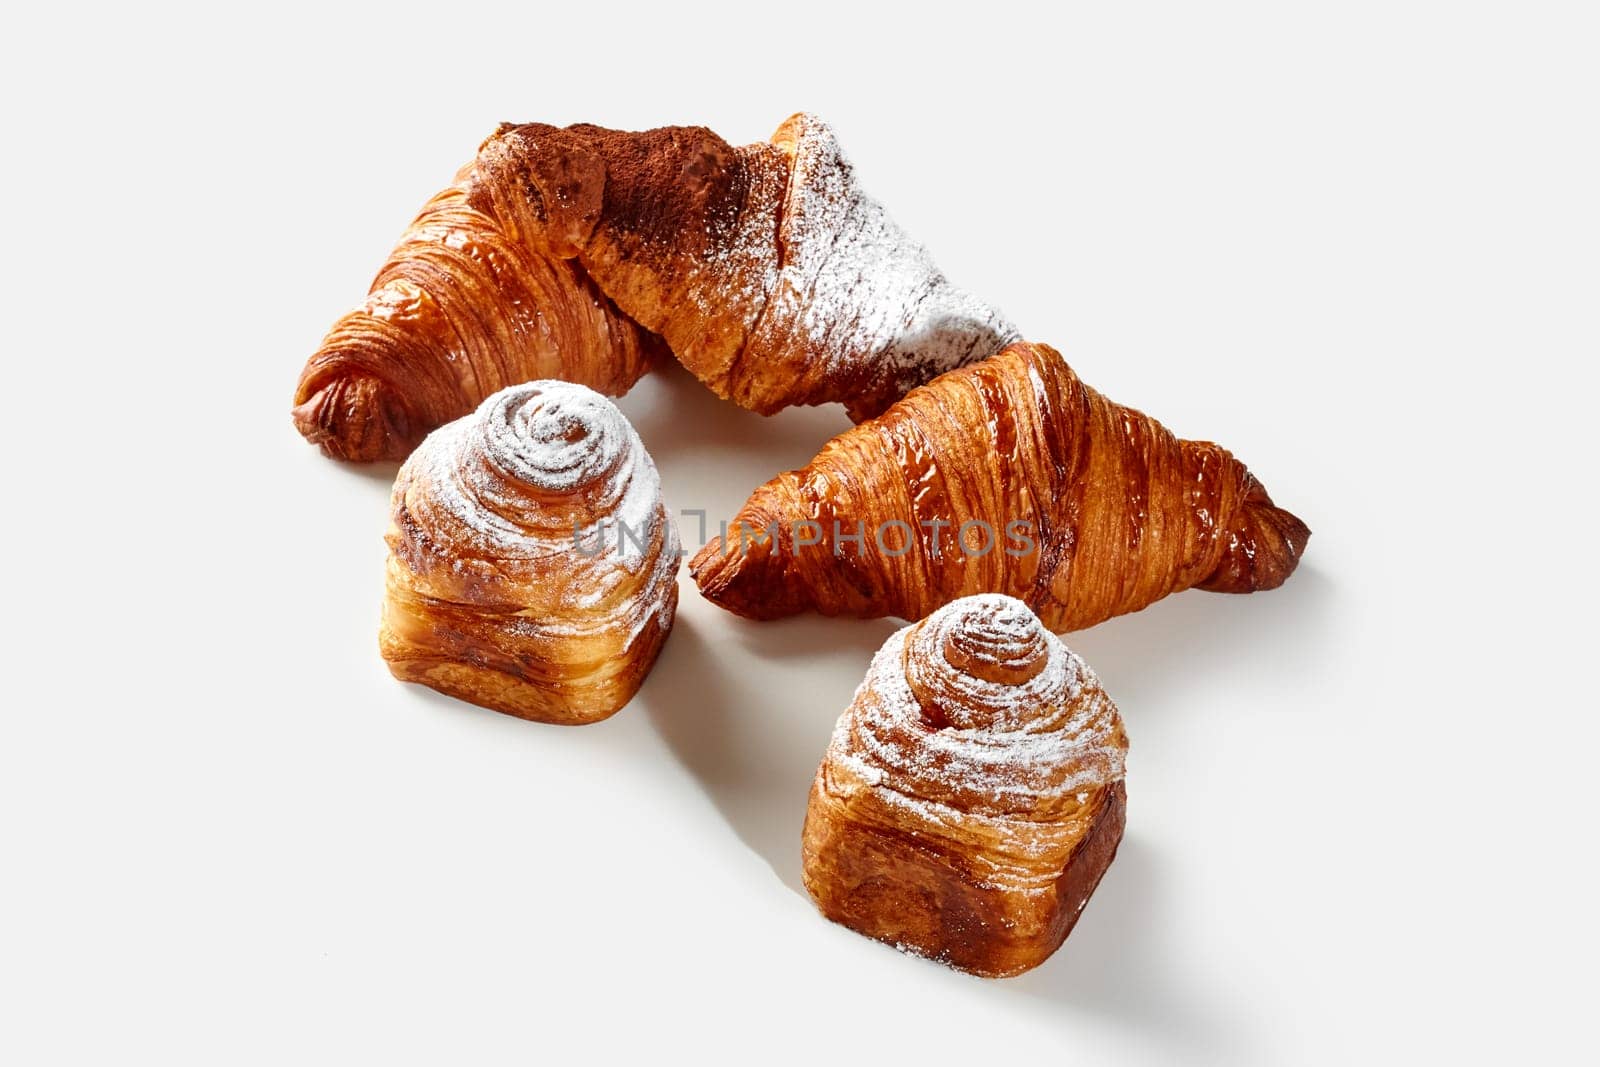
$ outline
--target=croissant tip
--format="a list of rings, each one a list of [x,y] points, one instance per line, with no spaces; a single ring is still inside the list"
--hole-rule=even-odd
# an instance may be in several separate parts
[[[1311,535],[1310,527],[1294,514],[1273,504],[1265,492],[1261,492],[1245,503],[1239,524],[1231,534],[1231,540],[1217,569],[1199,588],[1215,592],[1248,593],[1274,589],[1282,585],[1297,568]]]
[[[760,544],[741,544],[737,550],[730,550],[722,537],[715,537],[695,553],[689,562],[689,570],[701,593],[708,601],[729,612],[754,620],[768,620],[789,616],[804,609],[795,602],[796,581],[786,573],[779,556]]]
[[[701,574],[703,570],[709,573],[715,570],[716,558],[720,553],[722,541],[720,537],[715,537],[696,551],[690,559],[688,565],[691,573],[695,578],[697,583],[701,583]]]
[[[393,392],[377,378],[362,375],[337,379],[319,386],[291,409],[291,418],[299,433],[333,459],[359,463],[404,459],[415,444],[407,431],[410,421]]]
[[[726,551],[721,537],[714,537],[698,550],[689,561],[688,565],[690,573],[701,593],[707,600],[737,614],[747,614],[742,608],[741,597],[729,597],[730,590],[737,578],[740,570],[738,557]]]

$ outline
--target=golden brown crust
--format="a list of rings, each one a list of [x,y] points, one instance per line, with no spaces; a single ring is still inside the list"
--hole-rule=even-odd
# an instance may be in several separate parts
[[[529,720],[561,725],[581,725],[603,720],[625,706],[641,686],[665,642],[677,605],[677,585],[670,583],[656,607],[667,623],[641,626],[631,642],[623,625],[585,635],[531,632],[519,624],[525,613],[470,607],[418,596],[407,569],[390,559],[379,649],[395,678],[424,685],[461,700]]]
[[[568,725],[599,721],[623,707],[642,684],[670,629],[676,610],[677,539],[660,497],[659,479],[636,434],[613,405],[583,387],[557,382],[535,382],[498,392],[473,415],[449,424],[430,436],[401,469],[393,493],[381,651],[395,676],[521,718]]]
[[[356,461],[404,458],[434,428],[471,412],[484,398],[509,385],[545,378],[573,381],[611,395],[623,394],[665,350],[662,341],[618,310],[575,261],[544,256],[512,238],[492,210],[482,170],[473,163],[422,209],[379,273],[363,306],[337,321],[303,371],[295,393],[293,419],[301,434],[335,458]]]
[[[1293,571],[1309,536],[1307,526],[1272,500],[1243,464],[1215,444],[1180,440],[1149,416],[1113,403],[1081,383],[1054,348],[1019,342],[983,363],[951,372],[906,397],[881,416],[837,435],[807,467],[780,475],[754,493],[729,528],[747,533],[712,540],[690,563],[701,593],[728,610],[759,619],[812,611],[835,615],[921,617],[941,605],[977,592],[999,592],[1024,599],[1056,633],[1083,628],[1190,587],[1243,593],[1276,587]],[[846,538],[860,530],[866,535],[860,545]],[[965,551],[957,534],[968,523]]]
[[[1009,977],[1034,968],[1055,952],[1068,936],[1116,854],[1125,827],[1126,791],[1122,781],[1096,791],[1086,805],[1087,813],[1073,851],[1059,877],[1045,892],[1029,895],[980,884],[953,858],[913,837],[877,825],[854,822],[838,802],[826,796],[820,774],[813,784],[803,835],[804,883],[823,915],[866,936],[983,977]]]
[[[1091,671],[1014,598],[989,595],[961,599],[887,640],[836,730],[814,780],[802,840],[804,883],[824,915],[868,936],[977,974],[994,977],[1016,974],[1039,964],[1061,945],[1114,856],[1124,825],[1123,762],[1128,745],[1120,717]]]

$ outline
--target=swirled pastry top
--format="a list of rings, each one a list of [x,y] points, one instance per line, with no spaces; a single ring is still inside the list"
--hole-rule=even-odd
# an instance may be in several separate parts
[[[555,592],[560,607],[583,608],[601,604],[618,587],[634,590],[673,580],[679,542],[661,500],[659,475],[637,434],[614,404],[583,385],[543,380],[505,389],[486,399],[475,412],[430,434],[402,468],[395,484],[391,549],[422,581],[433,583],[430,595],[482,603],[504,602],[507,590],[532,581],[540,584],[541,598]]]
[[[1123,777],[1127,740],[1119,713],[1086,663],[1049,632],[1021,600],[989,593],[960,599],[894,634],[877,653],[868,674],[836,728],[821,773],[826,792],[857,807],[856,816],[963,843],[994,881],[1036,882],[1049,876],[1076,837],[1070,829],[1101,789]]]

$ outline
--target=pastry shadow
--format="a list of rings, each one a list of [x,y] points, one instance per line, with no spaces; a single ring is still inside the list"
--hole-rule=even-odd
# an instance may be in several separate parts
[[[1338,598],[1336,583],[1313,566],[1302,566],[1281,588],[1245,596],[1190,590],[1164,599],[1139,612],[1114,618],[1087,630],[1062,635],[1064,640],[1094,669],[1128,722],[1136,762],[1139,720],[1146,715],[1183,714],[1184,693],[1198,678],[1243,674],[1284,691],[1296,691],[1334,667],[1325,656]]]
[[[386,460],[364,463],[356,463],[328,460],[362,479],[384,488],[386,492],[391,488],[399,472],[401,465],[400,461]]]
[[[563,751],[592,750],[599,758],[644,762],[660,759],[659,739],[639,721],[636,707],[639,697],[606,719],[579,725],[558,724],[525,719],[471,703],[422,684],[386,677],[385,682],[395,686],[397,707],[406,714],[441,715],[455,734],[496,749],[536,749],[547,752],[552,746],[562,746]]]
[[[738,838],[765,861],[786,886],[807,899],[801,879],[800,838],[811,783],[837,718],[845,709],[873,653],[896,624],[875,624],[811,618],[764,624],[732,619],[739,643],[771,663],[771,669],[758,677],[727,671],[725,635],[712,642],[697,622],[681,615],[638,701],[664,744],[695,779]],[[817,669],[819,659],[836,661],[837,669]]]
[[[1170,943],[1177,912],[1170,903],[1177,886],[1163,874],[1158,851],[1135,835],[1126,837],[1073,932],[1055,955],[1033,971],[998,983],[995,988],[1049,1017],[1069,1022],[1073,1016],[1091,1016],[1135,1028],[1143,1037],[1192,1058],[1202,1052],[1215,1052],[1221,1037],[1212,1022],[1215,1005],[1205,1003],[1195,981],[1180,984],[1171,966],[1179,954]]]
[[[696,461],[747,462],[765,474],[739,489],[745,494],[779,471],[807,463],[824,443],[852,425],[840,404],[786,409],[771,416],[760,415],[719,397],[675,360],[664,360],[623,397],[614,398],[660,466],[680,455],[693,455]]]

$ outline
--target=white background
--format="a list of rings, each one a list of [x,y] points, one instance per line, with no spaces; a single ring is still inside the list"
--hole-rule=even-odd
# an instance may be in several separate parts
[[[868,4],[622,9],[596,4],[217,10],[11,11],[4,40],[7,663],[0,748],[0,1058],[13,1063],[495,1063],[629,1055],[899,1062],[1246,1063],[1585,1058],[1594,1054],[1594,386],[1600,253],[1596,30],[1590,5],[1389,2],[871,9]],[[328,324],[356,302],[406,222],[500,120],[709,125],[737,143],[761,138],[802,107],[835,123],[864,180],[959,282],[993,299],[1104,392],[1232,449],[1315,531],[1304,565],[1283,590],[1245,598],[1188,593],[1071,638],[1121,704],[1131,737],[1129,828],[1121,853],[1064,950],[1025,978],[986,983],[899,955],[821,920],[798,887],[798,836],[808,783],[829,731],[892,623],[806,620],[751,625],[711,609],[685,577],[679,624],[640,697],[610,722],[577,730],[533,726],[391,681],[375,651],[388,471],[350,470],[319,457],[290,428],[291,386]],[[748,416],[669,371],[623,402],[662,469],[669,504],[723,514],[846,424],[837,409]]]

